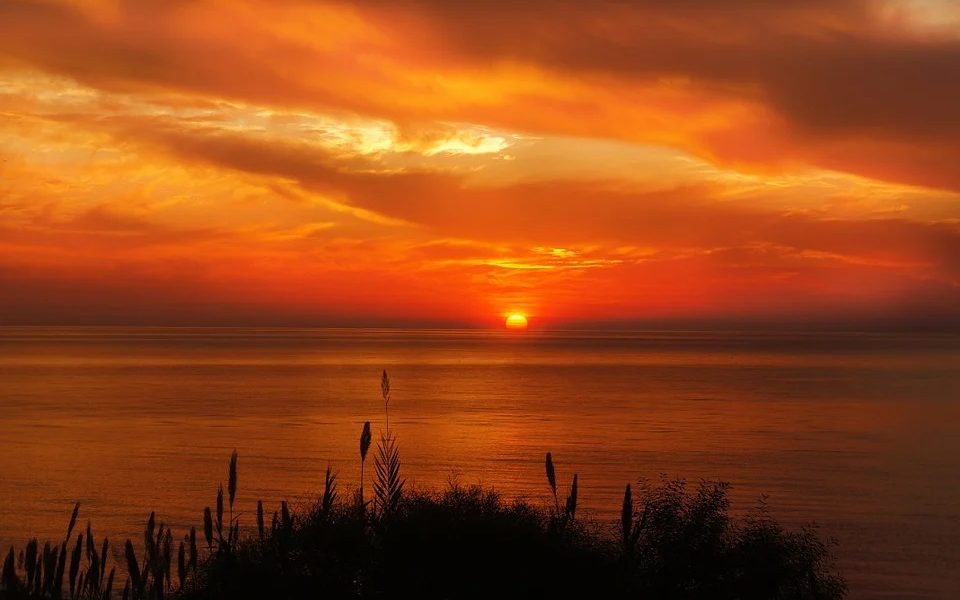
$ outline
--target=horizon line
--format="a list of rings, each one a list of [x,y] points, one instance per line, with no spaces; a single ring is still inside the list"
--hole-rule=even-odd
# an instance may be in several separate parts
[[[29,329],[84,329],[88,330],[151,329],[186,330],[193,329],[222,330],[251,330],[306,331],[310,330],[343,331],[384,331],[407,332],[417,331],[498,333],[521,337],[544,333],[740,333],[790,334],[849,333],[917,333],[951,335],[960,335],[960,323],[894,323],[876,324],[778,323],[723,323],[692,325],[653,325],[643,326],[636,324],[620,326],[614,325],[567,325],[544,327],[534,327],[521,331],[511,331],[503,327],[496,327],[462,324],[421,323],[404,325],[394,324],[345,324],[341,325],[275,324],[176,324],[142,323],[133,324],[97,323],[25,324],[0,323],[0,330]]]

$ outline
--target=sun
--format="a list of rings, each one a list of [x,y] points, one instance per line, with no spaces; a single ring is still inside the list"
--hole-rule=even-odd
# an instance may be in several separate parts
[[[523,330],[527,329],[528,323],[526,316],[520,313],[512,313],[506,318],[505,323],[506,328],[512,330]]]

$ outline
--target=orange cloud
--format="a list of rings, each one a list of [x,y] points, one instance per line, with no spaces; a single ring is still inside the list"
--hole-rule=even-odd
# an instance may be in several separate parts
[[[693,319],[956,318],[960,297],[959,122],[956,117],[960,39],[947,7],[861,0],[799,0],[767,6],[748,1],[657,3],[485,3],[482,7],[446,2],[315,4],[295,2],[13,2],[0,3],[0,281],[0,313],[7,322],[69,322],[484,323],[513,307],[556,323]]]

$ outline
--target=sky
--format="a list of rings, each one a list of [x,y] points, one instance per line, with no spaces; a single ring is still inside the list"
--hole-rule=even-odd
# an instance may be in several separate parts
[[[541,328],[748,324],[941,325],[960,322],[960,6],[951,0],[684,0],[619,3],[553,1],[460,3],[438,0],[341,4],[284,0],[0,0],[0,324],[493,326],[517,311]]]

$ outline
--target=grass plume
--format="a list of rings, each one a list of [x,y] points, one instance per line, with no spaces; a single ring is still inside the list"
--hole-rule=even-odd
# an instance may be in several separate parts
[[[236,450],[233,450],[230,459],[228,470],[228,489],[230,510],[232,516],[232,511],[235,499],[238,484],[237,477],[238,475],[237,470],[238,454]]]
[[[362,508],[364,505],[364,471],[365,461],[371,444],[372,438],[370,422],[366,421],[363,426],[360,437],[359,445],[361,461],[361,469],[360,484],[358,494],[358,506]]]
[[[559,503],[557,497],[557,488],[556,475],[551,452],[547,452],[545,458],[545,471],[548,483],[552,491],[555,507],[555,513],[559,515]]]

